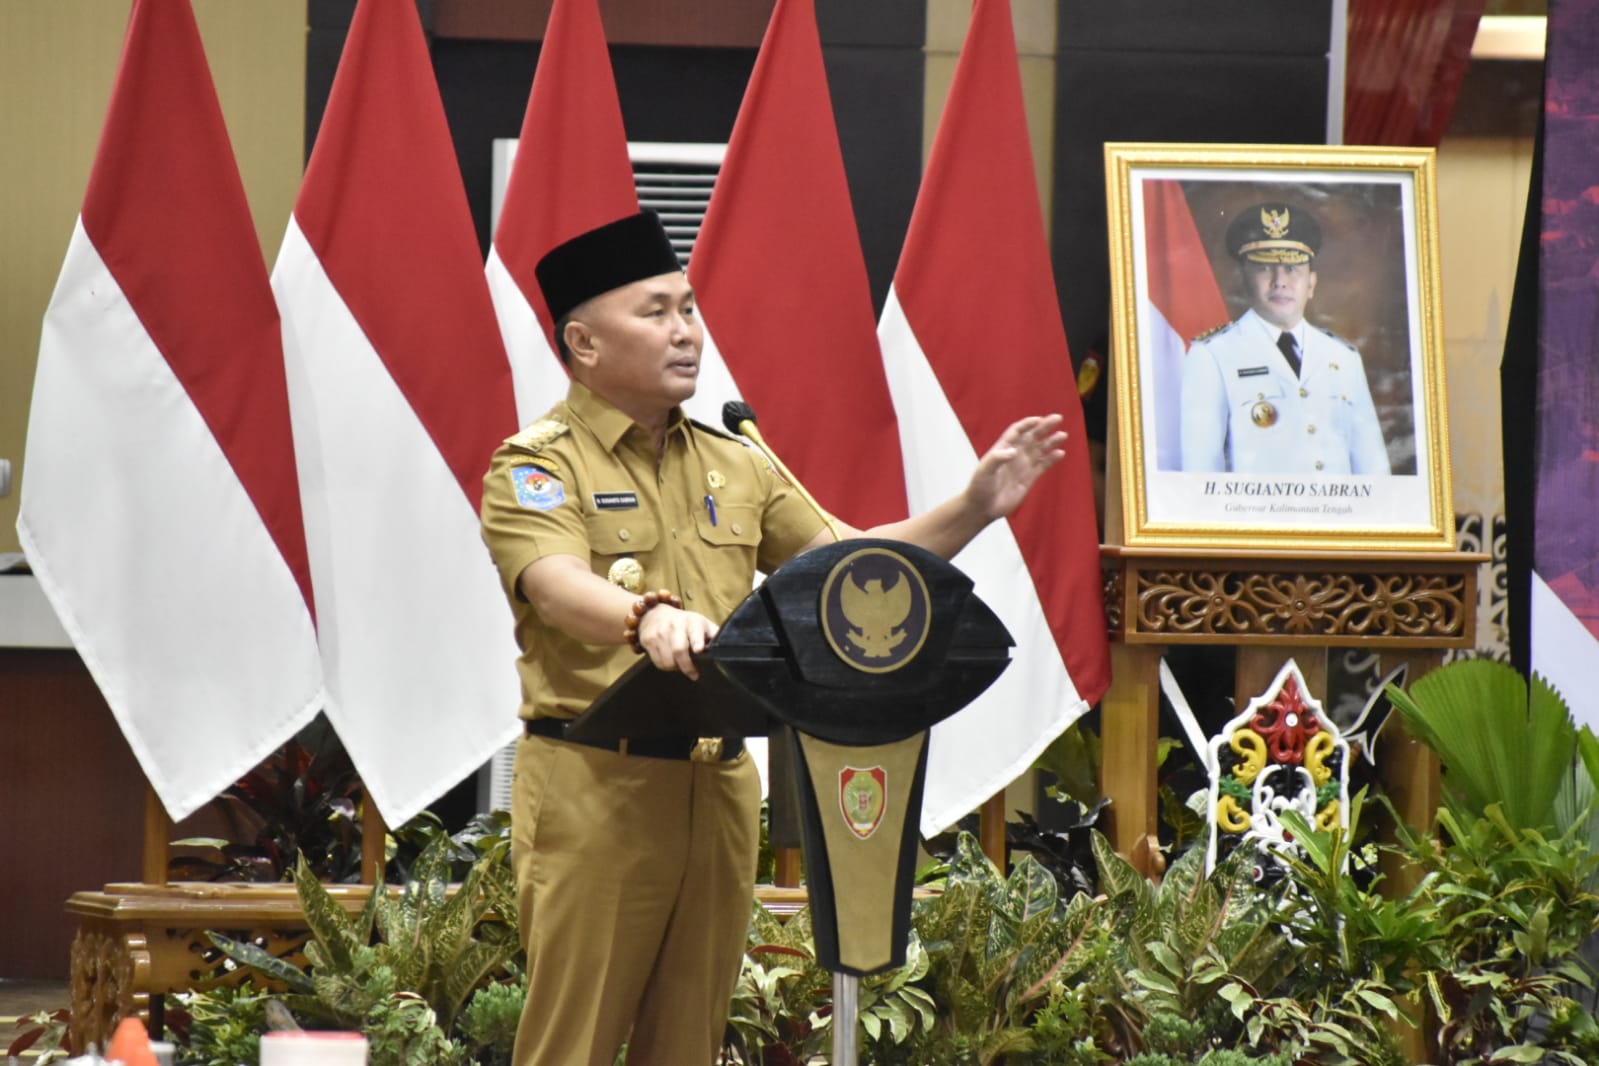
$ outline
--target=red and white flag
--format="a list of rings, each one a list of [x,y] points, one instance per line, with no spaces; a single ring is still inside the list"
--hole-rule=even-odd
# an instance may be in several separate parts
[[[1228,310],[1180,182],[1174,179],[1151,179],[1144,183],[1143,214],[1148,268],[1148,346],[1152,354],[1154,418],[1157,470],[1181,470],[1181,386],[1184,355],[1195,337],[1229,321]]]
[[[284,322],[284,345],[331,720],[386,821],[400,825],[476,768],[515,735],[518,695],[512,621],[478,525],[483,476],[496,445],[517,429],[512,383],[426,43],[412,0],[359,0],[304,181],[272,278]]]
[[[865,527],[905,517],[906,503],[895,417],[876,341],[869,283],[850,198],[828,89],[813,0],[777,0],[689,266],[707,332],[706,355],[718,350],[740,393],[755,409],[763,436],[823,506],[855,526]],[[718,390],[714,361],[709,379],[704,363],[696,401],[703,416],[719,426],[721,403],[735,397]]]
[[[136,0],[90,183],[44,323],[27,438],[27,466],[17,530],[31,566],[170,816],[181,820],[256,765],[314,715],[321,702],[321,679],[278,321],[261,252],[188,0]]]
[[[550,15],[486,271],[486,275],[514,377],[519,422],[527,424],[566,396],[569,378],[555,351],[551,320],[534,272],[541,257],[564,241],[639,210],[621,114],[597,0],[556,0]]]
[[[1049,743],[1100,698],[1109,683],[1109,650],[1103,607],[1095,506],[1082,414],[1059,311],[1027,132],[1009,0],[978,0],[878,332],[903,438],[910,508],[927,510],[968,479],[980,455],[1012,421],[1028,415],[1061,412],[1069,435],[1066,459],[1043,477],[1015,516],[989,527],[953,561],[976,582],[976,592],[1003,619],[1017,643],[1011,666],[982,698],[933,729],[921,825],[927,835],[948,826],[1020,777]]]

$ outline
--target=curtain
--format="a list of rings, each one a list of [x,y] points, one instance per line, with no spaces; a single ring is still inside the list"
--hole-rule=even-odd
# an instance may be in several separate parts
[[[1485,7],[1485,0],[1349,0],[1344,142],[1351,145],[1436,146],[1448,126],[1464,80],[1478,23]]]

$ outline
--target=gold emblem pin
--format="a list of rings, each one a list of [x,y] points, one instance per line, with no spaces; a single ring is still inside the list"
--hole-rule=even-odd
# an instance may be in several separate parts
[[[713,469],[708,471],[706,477],[709,488],[713,490],[718,490],[722,488],[726,485],[726,478],[720,471]]]
[[[642,565],[634,557],[625,557],[616,560],[609,569],[608,578],[610,582],[632,593],[641,593],[644,582],[644,573]]]
[[[1262,428],[1268,428],[1276,424],[1278,417],[1278,412],[1274,405],[1268,401],[1261,399],[1252,406],[1250,413],[1251,418],[1254,424]]]
[[[1279,239],[1285,236],[1288,232],[1290,224],[1290,211],[1286,207],[1279,211],[1272,211],[1263,206],[1260,212],[1260,217],[1263,229],[1268,236],[1274,239]]]

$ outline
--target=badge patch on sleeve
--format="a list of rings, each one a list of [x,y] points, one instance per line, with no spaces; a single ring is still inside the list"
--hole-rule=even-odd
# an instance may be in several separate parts
[[[521,465],[512,468],[511,475],[518,503],[525,508],[549,511],[565,502],[564,488],[561,482],[539,467],[532,465]]]

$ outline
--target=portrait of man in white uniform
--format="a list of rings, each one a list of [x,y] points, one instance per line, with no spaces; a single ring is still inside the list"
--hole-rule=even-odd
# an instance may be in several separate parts
[[[1308,209],[1284,201],[1247,206],[1234,217],[1226,233],[1226,247],[1237,264],[1240,287],[1249,308],[1232,322],[1196,340],[1187,350],[1181,378],[1181,459],[1183,471],[1321,475],[1389,475],[1389,455],[1371,393],[1361,352],[1350,342],[1306,320],[1306,311],[1317,290],[1316,259],[1323,243],[1320,223]]]

